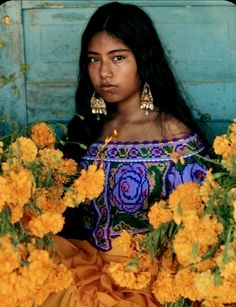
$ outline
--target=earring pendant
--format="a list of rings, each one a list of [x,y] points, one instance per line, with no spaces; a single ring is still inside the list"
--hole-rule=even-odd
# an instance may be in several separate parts
[[[99,115],[102,114],[106,115],[107,114],[105,101],[104,100],[102,97],[96,97],[95,90],[91,98],[90,102],[90,106],[93,114],[97,115],[97,120],[101,119]]]
[[[149,114],[149,110],[153,111],[154,110],[153,99],[151,92],[150,87],[147,82],[144,85],[141,97],[140,105],[140,109],[143,110],[145,110],[145,115],[147,115]]]

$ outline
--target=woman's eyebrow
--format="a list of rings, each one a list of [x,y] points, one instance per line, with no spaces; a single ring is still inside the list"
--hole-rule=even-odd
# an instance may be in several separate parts
[[[130,52],[130,50],[128,49],[122,48],[118,48],[120,49],[114,49],[109,51],[108,54],[110,54],[118,52]],[[91,54],[99,55],[99,53],[95,51],[89,50],[87,52],[88,55]]]

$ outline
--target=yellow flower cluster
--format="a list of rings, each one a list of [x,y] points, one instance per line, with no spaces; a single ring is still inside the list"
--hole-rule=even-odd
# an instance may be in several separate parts
[[[149,252],[155,256],[154,260],[145,264],[151,274],[150,284],[153,294],[158,302],[163,305],[168,304],[179,306],[197,306],[214,307],[235,306],[236,302],[235,286],[236,282],[236,118],[228,128],[228,133],[215,138],[213,146],[216,154],[221,156],[211,162],[217,165],[217,172],[212,168],[208,170],[202,185],[191,182],[179,185],[170,195],[168,199],[162,200],[152,205],[148,214],[149,221],[153,230],[140,241],[128,233],[121,233],[121,241],[129,257],[133,257],[135,264],[135,280],[138,281],[138,275],[144,272],[140,269],[139,260],[143,259]],[[110,273],[118,285],[125,287],[125,279],[129,280],[132,270],[127,272],[128,265],[111,264]],[[158,261],[154,278],[152,268],[152,261]],[[135,290],[134,282],[128,282],[127,287]],[[141,289],[142,282],[137,285]],[[148,284],[143,283],[143,288]]]
[[[79,178],[77,178],[68,190],[65,195],[66,203],[67,201],[68,206],[70,206],[75,203],[79,204],[79,203],[94,199],[96,197],[103,191],[105,180],[105,176],[103,168],[99,168],[94,164],[90,165],[87,170],[82,170],[80,174]]]
[[[72,283],[72,272],[64,266],[54,264],[47,251],[37,249],[34,245],[30,244],[27,245],[21,244],[16,247],[13,247],[8,236],[4,236],[0,240],[3,247],[0,255],[0,259],[4,261],[1,266],[0,275],[0,298],[2,306],[10,307],[14,306],[31,307],[34,303],[38,304],[42,304],[46,297],[50,294],[52,289],[57,292],[62,288],[67,287]],[[58,274],[61,278],[56,278]],[[25,265],[21,265],[23,261]]]
[[[0,149],[1,158],[0,177],[0,257],[1,264],[0,271],[0,298],[1,306],[11,307],[16,306],[25,307],[42,304],[50,293],[59,291],[69,286],[72,281],[72,272],[61,263],[54,263],[53,252],[53,235],[57,233],[62,229],[64,222],[63,213],[68,206],[76,206],[82,201],[96,197],[101,193],[104,185],[104,172],[102,168],[98,168],[94,165],[90,166],[87,171],[83,170],[80,175],[77,169],[77,164],[74,160],[65,158],[60,150],[55,148],[56,137],[51,126],[44,122],[40,122],[31,126],[29,133],[25,136],[20,136],[7,146],[0,142]],[[67,200],[69,191],[73,191],[75,198]]]

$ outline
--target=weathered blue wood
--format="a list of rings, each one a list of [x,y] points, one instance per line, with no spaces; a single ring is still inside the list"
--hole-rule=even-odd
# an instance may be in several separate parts
[[[12,120],[16,123],[21,125],[25,125],[27,121],[25,87],[25,79],[23,74],[19,72],[21,64],[25,63],[24,55],[23,34],[22,30],[21,7],[21,1],[12,1],[4,3],[0,7],[0,38],[3,42],[4,46],[0,50],[0,73],[8,76],[13,73],[17,72],[17,77],[16,84],[19,91],[19,97],[14,96],[11,89],[12,83],[4,87],[0,87],[0,111],[7,115],[12,122]],[[10,24],[6,25],[2,22],[4,16],[9,16]]]
[[[224,133],[229,121],[236,116],[236,107],[235,101],[236,91],[236,7],[230,1],[200,0],[191,0],[181,1],[175,0],[135,1],[123,1],[124,2],[137,4],[147,11],[153,19],[176,73],[177,78],[182,82],[190,97],[189,103],[196,117],[199,118],[199,112],[210,114],[208,134],[211,139],[218,133]],[[110,1],[51,0],[47,1],[29,0],[23,0],[21,9],[18,1],[11,1],[11,10],[18,14],[23,16],[24,52],[21,44],[20,51],[9,44],[5,69],[15,69],[13,58],[24,60],[29,64],[30,68],[26,76],[26,100],[13,104],[8,92],[4,88],[6,105],[12,114],[16,114],[22,124],[26,119],[30,122],[36,120],[54,120],[66,123],[74,113],[74,96],[80,47],[80,38],[88,19],[97,7]],[[14,29],[22,42],[21,19],[17,23],[13,26],[19,30]],[[2,5],[0,11],[2,15]]]

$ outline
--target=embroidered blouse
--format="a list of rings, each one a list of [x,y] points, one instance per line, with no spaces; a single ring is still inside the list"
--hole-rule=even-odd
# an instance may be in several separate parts
[[[88,234],[88,240],[97,248],[104,251],[110,251],[112,238],[117,237],[123,228],[133,233],[140,233],[147,232],[149,227],[147,214],[150,206],[156,201],[161,198],[166,198],[175,187],[182,183],[191,181],[196,182],[201,182],[205,175],[206,169],[201,160],[194,154],[198,153],[202,154],[204,150],[204,146],[196,134],[192,134],[182,138],[171,141],[157,142],[159,141],[129,143],[113,142],[109,143],[103,152],[103,161],[105,173],[105,187],[103,192],[99,197],[88,204],[80,204],[80,215],[85,232]],[[96,160],[99,162],[101,158],[98,154],[104,142],[98,142],[91,145],[88,150],[86,155],[82,158],[81,167],[85,168]],[[177,162],[172,158],[182,156],[184,163]]]

